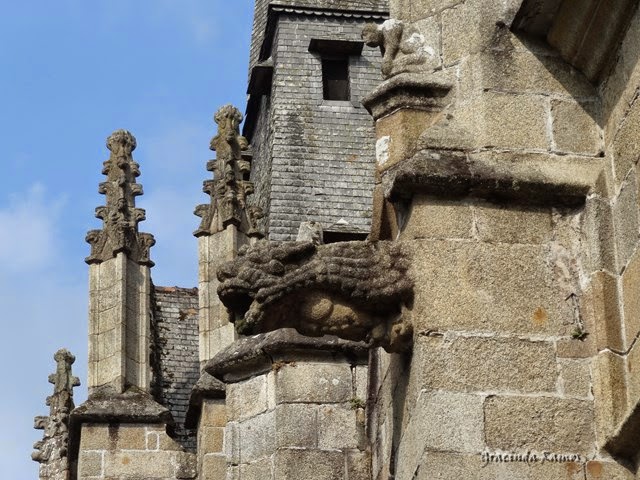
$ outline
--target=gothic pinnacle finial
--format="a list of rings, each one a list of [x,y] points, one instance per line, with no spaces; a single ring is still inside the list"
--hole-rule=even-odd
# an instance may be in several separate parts
[[[54,356],[56,363],[56,372],[50,375],[48,379],[54,386],[53,394],[46,399],[46,403],[50,408],[49,416],[37,416],[34,420],[34,429],[44,430],[43,439],[35,443],[32,459],[40,464],[40,478],[52,480],[67,480],[69,473],[68,453],[69,437],[69,421],[70,413],[74,409],[73,394],[73,388],[80,385],[79,379],[72,374],[72,365],[76,359],[67,349],[59,349]]]
[[[92,230],[87,233],[86,241],[91,244],[91,254],[85,261],[90,264],[102,262],[114,257],[120,252],[128,253],[130,259],[142,265],[154,266],[149,257],[149,252],[155,241],[152,235],[138,232],[138,223],[146,218],[144,210],[135,207],[135,197],[143,194],[142,186],[136,183],[136,179],[140,174],[139,165],[133,160],[132,153],[138,145],[135,138],[128,130],[116,130],[106,139],[106,145],[111,153],[109,159],[104,162],[102,173],[107,176],[107,180],[99,185],[99,193],[106,195],[106,205],[96,208],[96,217],[103,220],[103,228],[99,230]]]
[[[214,179],[205,181],[203,191],[211,196],[210,204],[199,205],[195,210],[195,214],[202,218],[200,226],[193,234],[198,237],[222,231],[230,225],[236,225],[240,231],[251,237],[262,238],[262,234],[257,227],[258,220],[264,216],[261,208],[247,204],[247,197],[252,194],[254,190],[253,183],[247,180],[251,169],[250,162],[242,158],[242,152],[248,150],[248,143],[246,138],[240,135],[239,127],[243,117],[240,111],[232,105],[225,105],[216,112],[214,120],[218,127],[218,132],[212,139],[210,143],[210,149],[216,152],[216,159],[207,162],[207,170],[214,172]]]

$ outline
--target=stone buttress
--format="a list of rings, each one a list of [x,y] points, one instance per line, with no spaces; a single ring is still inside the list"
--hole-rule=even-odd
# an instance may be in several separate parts
[[[173,437],[175,427],[172,415],[166,407],[158,403],[153,382],[152,327],[153,291],[150,275],[151,262],[149,252],[154,243],[153,235],[138,232],[138,223],[145,218],[144,211],[135,207],[135,197],[142,194],[142,187],[134,181],[140,174],[138,165],[131,155],[137,142],[129,131],[117,130],[106,141],[111,154],[102,168],[107,180],[100,184],[100,193],[106,194],[106,205],[96,209],[96,216],[103,220],[103,229],[88,232],[87,240],[91,245],[91,255],[85,260],[89,264],[90,288],[89,315],[89,399],[73,411],[70,419],[72,435],[70,453],[77,462],[77,479],[137,478],[172,479],[190,479],[196,476],[196,456],[186,451]]]
[[[54,385],[53,394],[47,398],[46,402],[50,409],[49,415],[35,417],[34,428],[44,431],[43,440],[34,443],[35,450],[32,454],[32,459],[40,464],[39,469],[39,480],[71,480],[77,466],[69,454],[70,414],[74,408],[73,395],[73,388],[80,385],[79,379],[72,374],[72,365],[75,361],[75,357],[65,349],[61,349],[53,356],[56,363],[56,372],[49,376],[49,383]]]
[[[104,164],[103,173],[108,177],[100,186],[99,191],[106,196],[106,205],[96,209],[96,216],[103,221],[103,229],[90,231],[87,235],[87,240],[91,245],[91,255],[85,260],[89,265],[89,378],[88,385],[90,393],[102,388],[110,388],[116,393],[123,393],[128,387],[136,387],[142,391],[149,392],[151,379],[150,351],[151,331],[151,286],[149,249],[155,242],[152,235],[138,232],[138,223],[145,218],[144,210],[135,207],[135,197],[142,194],[142,188],[135,180],[140,173],[138,164],[133,160],[132,153],[136,146],[136,139],[128,131],[120,130],[113,133],[107,140],[107,146],[112,154]]]
[[[241,155],[248,147],[246,139],[239,134],[239,127],[243,116],[234,106],[228,105],[219,109],[214,118],[219,130],[211,140],[210,149],[216,152],[216,159],[208,162],[207,169],[213,173],[214,178],[204,182],[204,192],[211,196],[210,203],[198,206],[194,212],[202,219],[199,228],[193,233],[198,239],[199,258],[198,263],[199,319],[199,347],[201,367],[218,352],[230,344],[237,338],[226,309],[219,300],[216,292],[218,284],[215,272],[218,265],[234,258],[239,248],[262,236],[257,225],[262,213],[260,208],[249,205],[247,199],[253,192],[253,184],[248,179],[251,166],[249,161]]]

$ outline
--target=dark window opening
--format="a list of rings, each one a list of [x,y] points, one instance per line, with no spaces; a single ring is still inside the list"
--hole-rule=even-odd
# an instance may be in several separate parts
[[[361,241],[366,240],[368,234],[366,233],[346,232],[330,231],[323,231],[323,240],[325,244],[335,243],[340,242],[357,241]]]
[[[349,69],[349,59],[348,57],[339,59],[333,58],[322,58],[322,65],[323,87],[323,98],[326,100],[331,100],[346,101],[350,100]]]

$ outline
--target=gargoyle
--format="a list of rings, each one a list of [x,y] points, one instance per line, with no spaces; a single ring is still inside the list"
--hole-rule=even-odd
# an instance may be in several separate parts
[[[370,23],[364,26],[361,36],[366,45],[370,47],[379,47],[383,56],[381,69],[383,77],[387,79],[400,73],[415,72],[425,70],[428,60],[435,55],[435,51],[427,45],[425,38],[416,28],[395,19],[390,19],[380,24]]]
[[[409,262],[402,250],[401,244],[382,241],[378,242],[360,241],[316,245],[311,242],[293,242],[271,243],[262,240],[250,248],[242,247],[236,260],[223,264],[218,270],[218,294],[224,304],[239,316],[235,322],[236,330],[242,334],[256,334],[287,327],[294,328],[307,336],[335,335],[348,340],[365,341],[374,346],[381,346],[391,353],[410,349],[413,331],[407,308],[412,300],[413,284],[408,275]]]

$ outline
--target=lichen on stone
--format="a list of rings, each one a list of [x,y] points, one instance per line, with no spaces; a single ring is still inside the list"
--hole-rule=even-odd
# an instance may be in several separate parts
[[[236,328],[240,334],[256,334],[290,326],[308,336],[335,335],[348,340],[365,341],[373,345],[382,346],[389,351],[401,351],[410,347],[412,329],[407,308],[411,301],[413,284],[408,274],[409,262],[400,244],[389,242],[342,242],[316,246],[313,242],[293,242],[271,243],[265,241],[240,250],[238,258],[221,266],[218,271],[219,286],[218,293],[223,303],[237,315]]]

